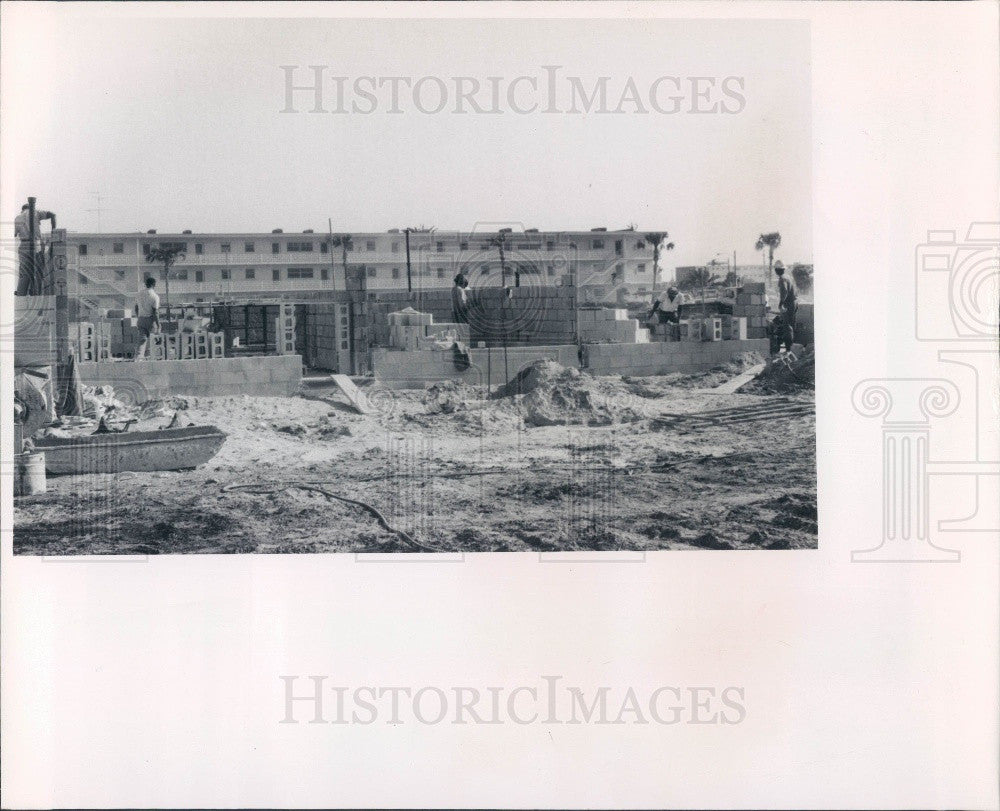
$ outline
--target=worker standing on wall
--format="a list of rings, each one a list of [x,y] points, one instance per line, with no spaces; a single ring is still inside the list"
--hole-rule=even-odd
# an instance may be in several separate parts
[[[468,305],[467,292],[468,282],[465,276],[460,272],[455,276],[452,291],[453,323],[457,323],[468,324]]]
[[[30,215],[31,204],[24,204],[20,212],[15,218],[14,229],[18,244],[18,260],[19,273],[16,295],[39,295],[42,291],[42,283],[41,272],[45,266],[44,257],[40,254],[41,238],[41,220],[51,220],[52,229],[56,227],[56,216],[51,212],[35,209],[33,224]]]
[[[134,360],[138,361],[144,359],[149,341],[149,335],[160,332],[160,323],[158,314],[159,298],[154,288],[157,281],[152,277],[146,277],[144,288],[137,294],[135,310],[138,321],[138,327],[140,334],[141,342],[136,352]]]
[[[778,278],[778,314],[769,326],[768,333],[771,340],[771,348],[772,354],[779,352],[782,347],[790,351],[795,339],[794,332],[797,304],[796,292],[794,286],[785,276],[785,269],[783,264],[780,260],[775,263],[774,271]]]
[[[775,263],[774,271],[778,277],[779,311],[786,325],[794,330],[796,320],[797,298],[795,287],[790,280],[785,277],[785,269],[783,264],[780,260]]]

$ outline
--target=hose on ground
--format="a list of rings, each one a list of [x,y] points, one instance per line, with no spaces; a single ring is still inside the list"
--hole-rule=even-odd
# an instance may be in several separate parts
[[[438,552],[443,551],[418,541],[405,531],[392,526],[381,512],[373,506],[365,502],[339,495],[315,484],[304,482],[291,482],[279,487],[274,487],[252,484],[232,484],[222,487],[223,492],[229,492],[240,491],[263,495],[274,494],[291,489],[299,489],[318,493],[328,498],[358,507],[366,511],[376,519],[382,528],[416,547],[429,552]]]

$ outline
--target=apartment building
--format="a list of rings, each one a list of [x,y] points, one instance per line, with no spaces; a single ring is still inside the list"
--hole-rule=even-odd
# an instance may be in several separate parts
[[[335,236],[308,230],[295,234],[277,229],[269,233],[73,233],[68,238],[71,293],[92,301],[133,296],[146,275],[156,275],[162,298],[168,285],[171,304],[237,300],[265,300],[269,297],[326,293],[345,290],[345,266],[352,281],[363,279],[365,290],[415,290],[449,288],[456,273],[463,270],[473,286],[501,284],[501,266],[498,248],[491,242],[497,231],[396,230],[351,234],[345,248]],[[531,229],[508,232],[505,250],[508,284],[560,285],[569,280],[582,287],[612,293],[623,288],[632,293],[648,292],[653,286],[653,248],[638,231],[597,229],[586,231],[542,231]],[[155,247],[173,246],[183,252],[164,285],[161,267],[146,260]]]

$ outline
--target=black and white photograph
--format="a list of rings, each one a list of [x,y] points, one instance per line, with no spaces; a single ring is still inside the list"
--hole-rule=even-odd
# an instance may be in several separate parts
[[[379,1],[3,0],[0,9],[0,798],[1,809],[315,808],[1000,809],[1000,3],[780,0]]]
[[[37,79],[60,104],[37,99],[9,209],[10,268],[16,263],[15,354],[17,400],[15,554],[39,555],[225,553],[646,552],[660,550],[808,549],[817,547],[809,29],[805,21],[409,21],[239,20],[74,23],[56,31],[62,61]]]

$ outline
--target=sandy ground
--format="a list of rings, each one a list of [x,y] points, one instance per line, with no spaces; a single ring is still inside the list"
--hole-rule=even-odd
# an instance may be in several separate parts
[[[485,401],[478,391],[445,386],[426,392],[382,392],[378,416],[359,416],[333,386],[309,386],[298,397],[178,398],[148,409],[141,430],[165,425],[178,406],[182,423],[215,424],[230,435],[212,462],[193,471],[48,478],[48,493],[16,500],[14,549],[19,554],[158,554],[163,553],[511,551],[812,548],[817,545],[815,430],[812,391],[723,395],[704,390],[730,378],[738,368],[693,377],[583,378],[585,400],[569,419],[629,420],[599,425],[533,425],[531,416],[553,403],[530,402],[531,394]],[[699,414],[718,409],[773,404],[777,409],[807,403],[807,413],[725,425],[657,427],[657,414]],[[397,532],[384,528],[375,513],[332,495],[368,504]]]

